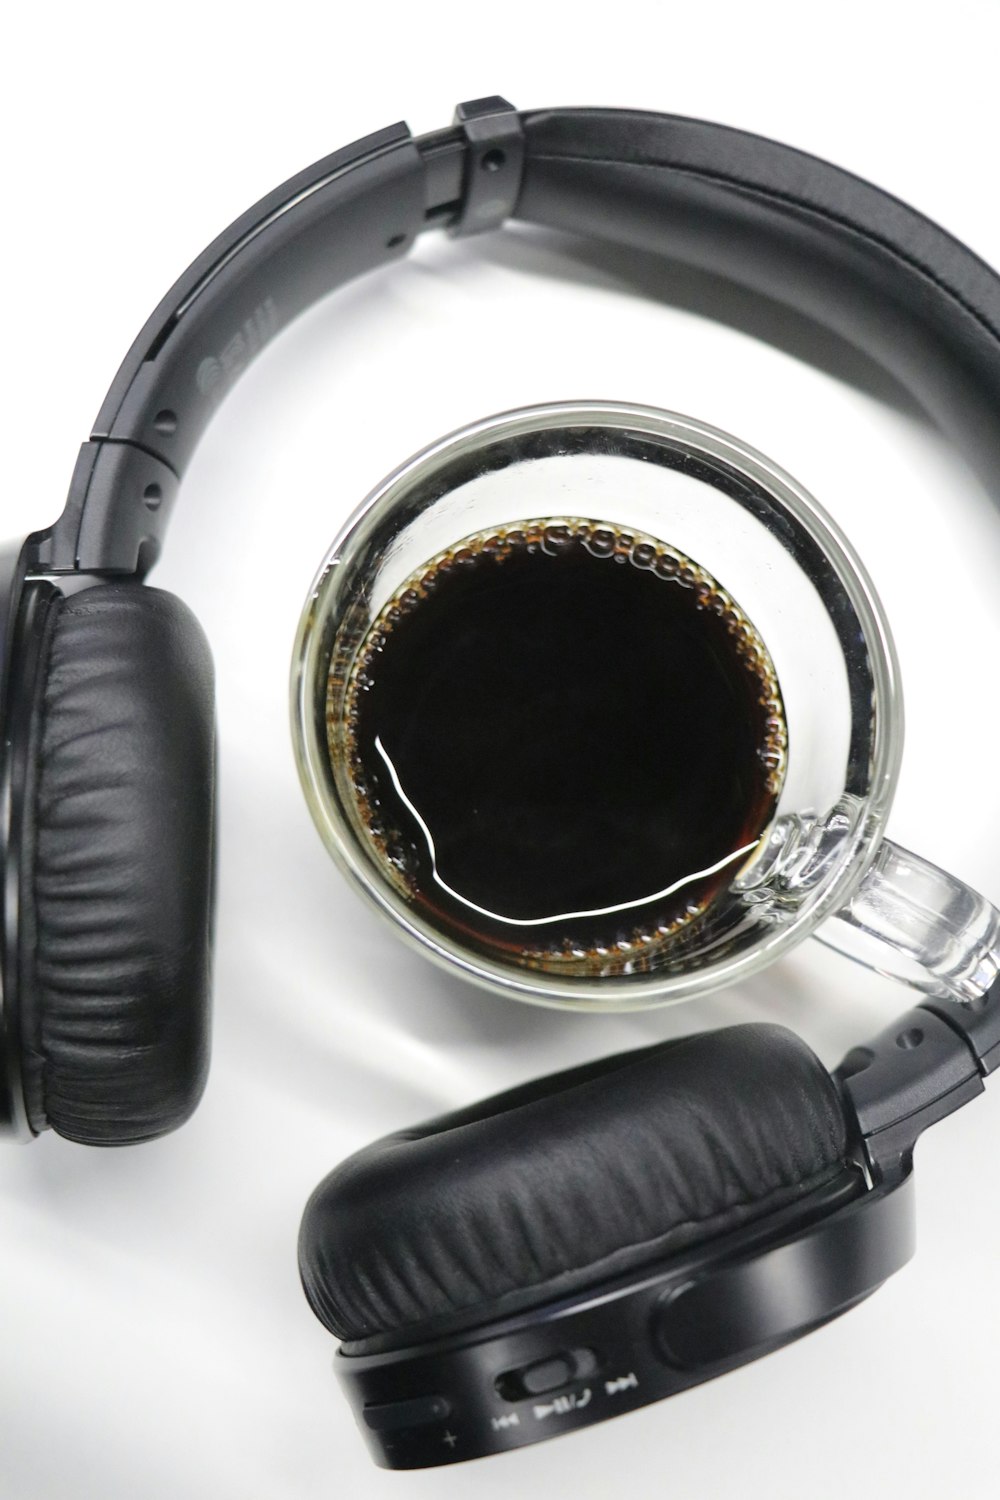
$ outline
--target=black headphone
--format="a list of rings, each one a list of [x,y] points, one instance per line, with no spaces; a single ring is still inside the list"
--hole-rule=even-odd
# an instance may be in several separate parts
[[[78,459],[65,509],[55,524],[0,552],[4,897],[0,1047],[0,1125],[25,1138],[47,1127],[86,1144],[147,1140],[182,1123],[197,1102],[207,1074],[213,851],[214,736],[210,653],[195,619],[178,599],[146,586],[187,461],[223,393],[261,347],[302,309],[351,277],[405,253],[426,228],[469,234],[518,218],[686,261],[793,307],[864,348],[899,377],[995,482],[1000,461],[1000,278],[944,231],[869,184],[782,145],[704,122],[616,110],[517,111],[495,96],[459,106],[453,127],[415,139],[397,124],[323,159],[260,200],[205,250],[160,303],[126,357]],[[1000,987],[992,968],[974,1001],[934,996],[848,1056],[832,1076],[790,1031],[761,1023],[690,1036],[552,1076],[374,1144],[338,1168],[313,1194],[302,1225],[299,1262],[308,1299],[322,1322],[343,1341],[336,1367],[378,1462],[397,1469],[458,1461],[582,1427],[702,1381],[780,1345],[854,1305],[913,1252],[912,1151],[920,1132],[976,1095],[1000,1058]]]

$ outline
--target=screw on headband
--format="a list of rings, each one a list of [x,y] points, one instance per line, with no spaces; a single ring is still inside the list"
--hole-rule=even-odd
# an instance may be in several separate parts
[[[464,234],[516,219],[625,244],[697,266],[793,308],[861,346],[894,374],[963,446],[997,488],[1000,452],[1000,277],[955,239],[895,198],[836,167],[780,144],[713,124],[642,112],[573,109],[519,114],[501,98],[460,105],[452,128],[414,139],[404,124],[390,126],[315,163],[262,199],[210,244],[163,299],[127,355],[78,459],[65,509],[56,524],[32,537],[29,565],[34,573],[144,574],[155,560],[180,479],[218,400],[266,342],[305,307],[352,277],[404,253],[424,229],[446,226]]]

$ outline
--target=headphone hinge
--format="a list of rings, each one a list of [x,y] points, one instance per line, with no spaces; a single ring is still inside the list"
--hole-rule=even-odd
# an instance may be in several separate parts
[[[176,472],[161,457],[135,442],[98,436],[81,445],[64,511],[54,525],[29,537],[28,568],[32,575],[56,576],[74,573],[102,575],[144,576],[156,558],[179,482]],[[124,503],[115,508],[114,496],[120,495]]]
[[[453,123],[460,129],[465,145],[461,199],[450,232],[457,237],[497,228],[514,213],[520,193],[524,164],[524,133],[519,114],[514,106],[500,96],[490,96],[458,104]]]
[[[886,1181],[910,1169],[914,1145],[922,1132],[984,1091],[983,1070],[966,1039],[934,1010],[921,1005],[908,1011],[866,1045],[853,1048],[833,1074],[854,1117],[869,1166],[876,1181]]]
[[[1000,1067],[1000,978],[982,994],[968,1003],[942,999],[925,1001],[921,1008],[931,1011],[963,1038],[968,1045],[984,1077]]]

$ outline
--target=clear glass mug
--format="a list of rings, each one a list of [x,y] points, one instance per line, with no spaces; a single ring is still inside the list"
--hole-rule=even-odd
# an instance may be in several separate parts
[[[630,1009],[679,1001],[738,981],[760,970],[809,935],[928,994],[974,1002],[997,977],[1000,917],[979,894],[883,837],[902,755],[903,717],[896,657],[882,607],[858,556],[817,502],[775,464],[734,438],[686,417],[647,408],[607,403],[568,403],[523,409],[476,423],[430,446],[387,477],[355,512],[331,546],[306,600],[294,648],[291,688],[293,735],[299,773],[313,818],[337,865],[404,937],[436,962],[490,989],[536,1003],[594,1010]],[[433,917],[392,868],[361,815],[348,755],[348,703],[369,634],[432,564],[465,547],[489,546],[529,526],[577,527],[575,517],[626,545],[684,564],[686,586],[698,586],[718,609],[731,605],[779,687],[784,719],[776,752],[782,763],[772,818],[750,852],[689,926],[645,940],[641,953],[542,963],[530,944],[499,949]]]

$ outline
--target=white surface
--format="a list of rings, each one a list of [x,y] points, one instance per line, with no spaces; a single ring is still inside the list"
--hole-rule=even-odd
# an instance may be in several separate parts
[[[408,262],[332,297],[283,334],[226,401],[192,466],[155,583],[181,592],[206,624],[220,673],[221,857],[214,1070],[205,1102],[189,1127],[155,1146],[101,1154],[48,1138],[0,1152],[0,1489],[3,1500],[316,1500],[320,1497],[686,1497],[994,1495],[1000,1216],[999,1091],[937,1128],[918,1150],[918,1258],[866,1305],[788,1350],[674,1400],[575,1436],[474,1465],[408,1476],[374,1469],[328,1371],[333,1345],[300,1296],[294,1256],[298,1219],[309,1189],[343,1155],[389,1129],[562,1064],[695,1027],[764,1016],[795,1026],[828,1062],[906,1004],[906,997],[812,944],[754,982],[707,1002],[620,1019],[562,1016],[485,996],[444,978],[384,933],[327,862],[298,790],[286,722],[287,660],[303,592],[340,521],[385,471],[437,435],[483,414],[532,401],[589,397],[638,401],[688,412],[741,436],[793,472],[842,523],[872,571],[896,630],[909,709],[908,747],[892,833],[1000,900],[1000,785],[996,773],[999,527],[961,460],[914,418],[744,333],[706,320],[695,282],[671,290],[646,262],[511,235],[423,245]],[[60,509],[76,450],[127,345],[162,291],[223,224],[304,162],[404,114],[417,131],[446,124],[455,100],[500,90],[522,106],[599,103],[659,108],[733,123],[807,148],[889,187],[1000,264],[995,149],[1000,12],[992,0],[807,6],[773,0],[694,7],[434,6],[229,6],[22,6],[5,27],[5,533],[48,522]]]

